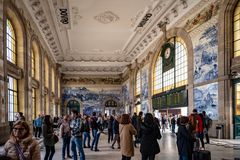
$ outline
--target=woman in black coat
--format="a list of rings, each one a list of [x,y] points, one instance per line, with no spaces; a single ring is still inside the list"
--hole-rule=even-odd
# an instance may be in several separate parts
[[[142,155],[142,160],[153,160],[155,159],[155,155],[159,153],[160,152],[160,148],[157,139],[161,139],[160,129],[154,121],[153,115],[150,113],[148,113],[145,115],[144,122],[141,126],[140,131],[140,136],[141,142],[140,151]]]
[[[186,126],[188,123],[188,117],[181,117],[180,120],[180,125],[178,126],[177,139],[177,144],[179,156],[179,160],[191,160],[192,155],[191,142],[192,144],[191,139],[191,135],[189,131],[187,130]]]

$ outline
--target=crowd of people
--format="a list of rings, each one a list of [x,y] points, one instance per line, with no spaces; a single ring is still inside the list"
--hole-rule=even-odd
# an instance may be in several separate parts
[[[28,160],[32,159],[36,160],[40,160],[40,148],[37,140],[43,137],[43,143],[45,147],[45,151],[44,160],[52,160],[55,153],[55,145],[61,137],[62,141],[61,152],[62,159],[71,158],[77,160],[79,155],[80,160],[86,160],[84,148],[89,148],[93,151],[98,152],[99,150],[98,144],[101,134],[107,132],[108,136],[107,140],[111,148],[115,150],[116,145],[121,152],[122,160],[130,160],[134,155],[134,147],[138,148],[140,143],[140,152],[143,160],[154,160],[156,154],[160,153],[160,147],[158,141],[162,138],[161,129],[164,133],[166,126],[166,121],[168,121],[163,115],[161,119],[156,118],[150,113],[146,113],[145,115],[140,111],[138,115],[135,112],[132,117],[128,114],[103,116],[100,112],[97,116],[95,111],[91,116],[79,114],[76,110],[72,110],[70,115],[66,115],[62,118],[53,118],[49,115],[40,115],[34,120],[33,124],[35,133],[34,136],[30,133],[30,128],[22,113],[17,114],[17,121],[13,124],[10,138],[6,143],[4,147],[4,152],[1,156],[6,159],[21,160]],[[177,144],[179,155],[179,160],[191,160],[195,150],[200,149],[199,140],[201,143],[201,147],[205,148],[203,138],[206,137],[206,143],[209,143],[208,130],[211,126],[211,119],[207,116],[205,111],[199,114],[195,108],[192,113],[188,117],[184,116],[181,116],[177,118],[173,115],[169,122],[171,125],[171,130],[175,135],[175,125],[178,126],[176,145]]]

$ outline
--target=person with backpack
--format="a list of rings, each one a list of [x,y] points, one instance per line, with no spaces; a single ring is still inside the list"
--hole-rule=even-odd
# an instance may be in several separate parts
[[[203,132],[203,123],[202,118],[198,115],[197,110],[198,109],[193,109],[193,111],[191,115],[189,117],[189,128],[188,128],[191,134],[191,136],[193,140],[193,142],[194,140],[196,144],[194,148],[194,144],[192,144],[192,148],[195,150],[199,150],[199,145],[198,140]]]
[[[208,117],[208,116],[205,111],[202,111],[203,117],[204,127],[203,131],[204,129],[204,134],[206,138],[206,144],[209,144],[210,142],[208,134],[209,127],[210,129],[212,125],[212,119]]]
[[[147,112],[144,118],[144,121],[141,126],[139,135],[141,139],[141,143],[140,150],[142,156],[142,160],[154,160],[156,154],[160,153],[160,147],[157,140],[160,140],[162,136],[161,135],[159,128],[159,126],[154,122],[154,118],[152,114]]]

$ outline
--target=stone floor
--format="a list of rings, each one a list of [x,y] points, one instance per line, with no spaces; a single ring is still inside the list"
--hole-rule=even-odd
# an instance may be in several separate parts
[[[84,149],[86,156],[86,160],[120,160],[121,158],[121,154],[119,149],[114,149],[114,150],[110,148],[111,145],[107,143],[107,136],[103,134],[102,133],[100,140],[99,148],[100,152],[96,152],[92,151],[89,149]],[[176,138],[174,134],[167,132],[165,134],[164,132],[162,139],[158,142],[160,143],[161,153],[158,154],[155,159],[158,160],[178,160],[178,155],[176,145]],[[222,146],[212,144],[206,146],[206,149],[211,151],[211,154],[212,160],[240,160],[240,150]],[[56,160],[61,160],[61,142],[59,142],[56,146],[56,151],[55,155],[53,159]],[[139,148],[135,148],[135,156],[131,159],[134,160],[141,160],[141,156],[139,150]],[[42,151],[42,160],[44,156],[44,151]]]
[[[226,143],[231,144],[240,145],[240,141],[236,140],[221,140],[213,139],[211,143],[213,143],[206,146],[206,149],[211,151],[211,154],[212,160],[240,160],[240,152],[239,147],[235,147],[235,149],[230,145],[226,145]],[[114,149],[110,148],[111,145],[107,143],[107,136],[103,133],[100,138],[99,148],[100,150],[99,152],[95,152],[90,150],[89,148],[84,149],[86,156],[86,160],[120,160],[121,158],[121,154],[119,149]],[[161,153],[158,154],[155,159],[158,160],[178,160],[178,155],[176,145],[176,135],[169,132],[164,132],[162,139],[158,142],[160,143]],[[56,152],[54,156],[53,160],[61,160],[61,141],[56,144]],[[139,150],[139,148],[135,148],[135,156],[131,159],[134,160],[141,160],[141,156]],[[44,155],[44,151],[45,150],[41,151],[41,156],[43,160]],[[4,148],[0,146],[0,151]]]

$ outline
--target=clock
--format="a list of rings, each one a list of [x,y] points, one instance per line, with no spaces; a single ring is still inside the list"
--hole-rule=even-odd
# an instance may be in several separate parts
[[[164,55],[165,59],[168,59],[170,56],[170,51],[171,53],[170,48],[167,48],[165,51]]]
[[[163,61],[162,66],[163,64],[162,68],[163,66],[163,72],[165,72],[173,68],[174,68],[175,64],[175,48],[173,43],[168,42],[166,43],[162,46],[161,56]]]

